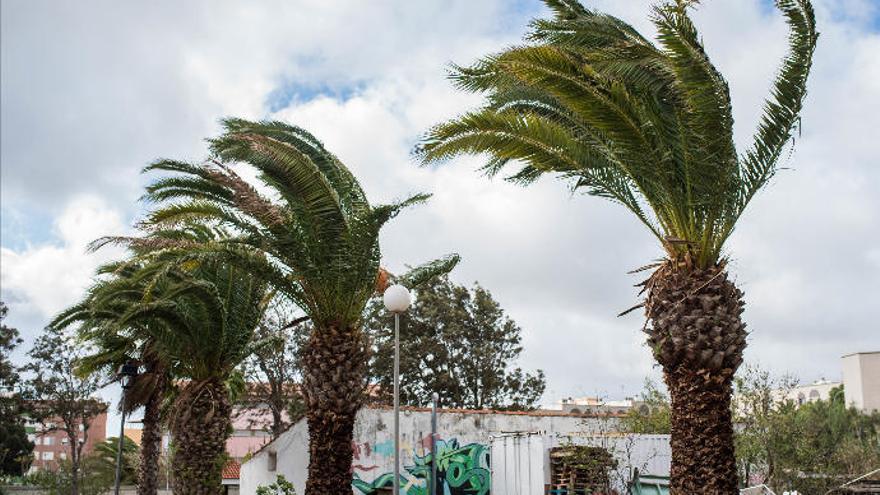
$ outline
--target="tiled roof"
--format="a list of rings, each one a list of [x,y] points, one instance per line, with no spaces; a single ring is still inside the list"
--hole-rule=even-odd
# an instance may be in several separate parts
[[[234,460],[229,460],[223,468],[222,477],[224,480],[239,479],[240,475],[240,464]]]

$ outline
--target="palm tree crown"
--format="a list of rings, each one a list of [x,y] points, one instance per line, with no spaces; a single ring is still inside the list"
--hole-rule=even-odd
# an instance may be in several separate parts
[[[418,194],[393,204],[371,206],[359,184],[349,170],[312,135],[303,129],[280,122],[253,122],[232,118],[223,121],[226,132],[220,137],[209,141],[215,158],[200,166],[166,159],[150,165],[147,170],[171,172],[175,175],[159,179],[149,186],[145,198],[162,204],[143,223],[158,230],[194,219],[231,228],[240,235],[219,242],[180,246],[183,257],[221,254],[262,277],[306,311],[316,324],[332,324],[345,327],[359,320],[366,302],[373,294],[379,267],[380,250],[378,240],[381,227],[406,207],[428,200],[429,194]],[[263,195],[225,164],[236,162],[249,164],[257,169],[261,182],[271,190],[271,198]],[[413,270],[409,283],[415,284],[439,271],[448,271],[458,260],[458,256],[450,256]]]
[[[109,265],[100,271],[111,274],[111,278],[98,282],[81,306],[91,318],[83,329],[85,338],[93,337],[102,325],[112,325],[118,329],[137,329],[129,335],[132,340],[147,338],[163,358],[173,364],[175,375],[193,380],[224,379],[252,352],[254,331],[269,298],[265,283],[241,268],[209,258],[193,259],[182,263],[172,251],[159,248],[170,245],[195,245],[208,242],[223,242],[227,237],[225,232],[211,229],[203,225],[189,223],[178,228],[158,230],[145,237],[123,239],[133,250],[133,258]],[[103,238],[92,244],[94,249],[121,238]]]
[[[797,125],[817,36],[813,10],[808,0],[776,0],[790,27],[789,52],[781,65],[751,148],[738,155],[733,142],[733,121],[727,82],[710,62],[687,10],[698,1],[678,0],[653,7],[651,18],[659,33],[657,46],[619,18],[588,10],[575,0],[544,0],[556,15],[551,19],[533,21],[528,43],[479,60],[471,67],[452,67],[451,78],[461,89],[488,94],[486,106],[433,128],[415,151],[425,163],[441,160],[463,153],[489,153],[492,157],[483,169],[489,176],[499,173],[512,159],[525,164],[508,179],[526,184],[549,172],[571,179],[572,189],[619,202],[635,214],[663,244],[671,259],[688,256],[697,267],[709,267],[719,260],[723,245],[749,201],[775,174],[779,157]]]

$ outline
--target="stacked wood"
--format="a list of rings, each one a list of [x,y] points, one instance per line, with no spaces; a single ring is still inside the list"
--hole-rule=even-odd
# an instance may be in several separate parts
[[[549,495],[583,495],[606,494],[611,493],[609,471],[616,466],[616,461],[606,449],[600,447],[572,445],[550,449],[550,465],[551,475]]]

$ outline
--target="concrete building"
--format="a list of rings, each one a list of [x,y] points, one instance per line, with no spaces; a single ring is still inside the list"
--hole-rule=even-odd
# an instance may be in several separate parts
[[[842,385],[842,382],[829,381],[824,379],[820,379],[810,384],[797,386],[786,393],[777,391],[774,395],[776,400],[780,401],[790,400],[800,405],[821,400],[826,401],[830,399],[830,394],[831,390]]]
[[[608,400],[597,397],[569,397],[559,402],[560,410],[567,413],[576,414],[598,414],[623,415],[633,408],[648,407],[644,403],[628,397],[623,400]]]
[[[788,391],[777,390],[773,391],[773,398],[778,401],[790,400],[800,405],[821,400],[825,401],[829,400],[831,391],[835,388],[843,386],[845,402],[848,406],[852,406],[866,413],[874,411],[880,411],[880,351],[874,352],[863,352],[848,354],[841,357],[842,381],[830,381],[823,378],[812,383],[798,386]]]
[[[864,352],[849,354],[842,357],[844,392],[846,403],[868,413],[880,410],[880,351],[875,352]]]
[[[34,448],[33,452],[34,458],[30,468],[31,472],[42,470],[57,470],[60,462],[68,459],[71,454],[70,440],[66,432],[55,428],[61,424],[60,420],[49,419],[41,423],[31,422],[26,423],[26,430],[28,434],[28,439],[34,443]],[[78,427],[78,441],[84,444],[82,452],[84,456],[93,451],[96,445],[106,440],[106,431],[107,413],[101,413],[89,421],[87,435],[85,426],[81,424]]]
[[[492,437],[516,433],[569,437],[615,431],[618,420],[611,416],[600,417],[568,414],[562,411],[508,412],[457,410],[440,410],[438,414],[438,436],[436,440],[438,475],[444,495],[489,494],[491,484],[490,453]],[[355,424],[353,448],[354,454],[352,487],[354,495],[376,495],[388,492],[393,480],[393,411],[387,407],[367,407],[360,411]],[[308,434],[306,422],[301,421],[259,451],[241,466],[241,494],[254,495],[258,486],[273,483],[279,474],[294,484],[298,494],[304,491],[308,462]],[[405,408],[401,413],[401,463],[402,493],[408,495],[423,494],[426,488],[425,474],[430,470],[431,410],[418,408]]]

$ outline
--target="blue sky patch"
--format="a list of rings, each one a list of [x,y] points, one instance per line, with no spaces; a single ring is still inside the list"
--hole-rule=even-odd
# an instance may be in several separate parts
[[[0,210],[0,246],[20,252],[29,246],[43,244],[56,239],[53,228],[54,222],[53,216],[45,212],[30,211],[25,213],[21,210],[4,206]]]
[[[363,89],[364,85],[360,83],[348,83],[336,84],[321,82],[316,83],[286,82],[268,94],[265,104],[271,114],[296,104],[301,104],[317,98],[323,96],[344,101],[351,98]]]

